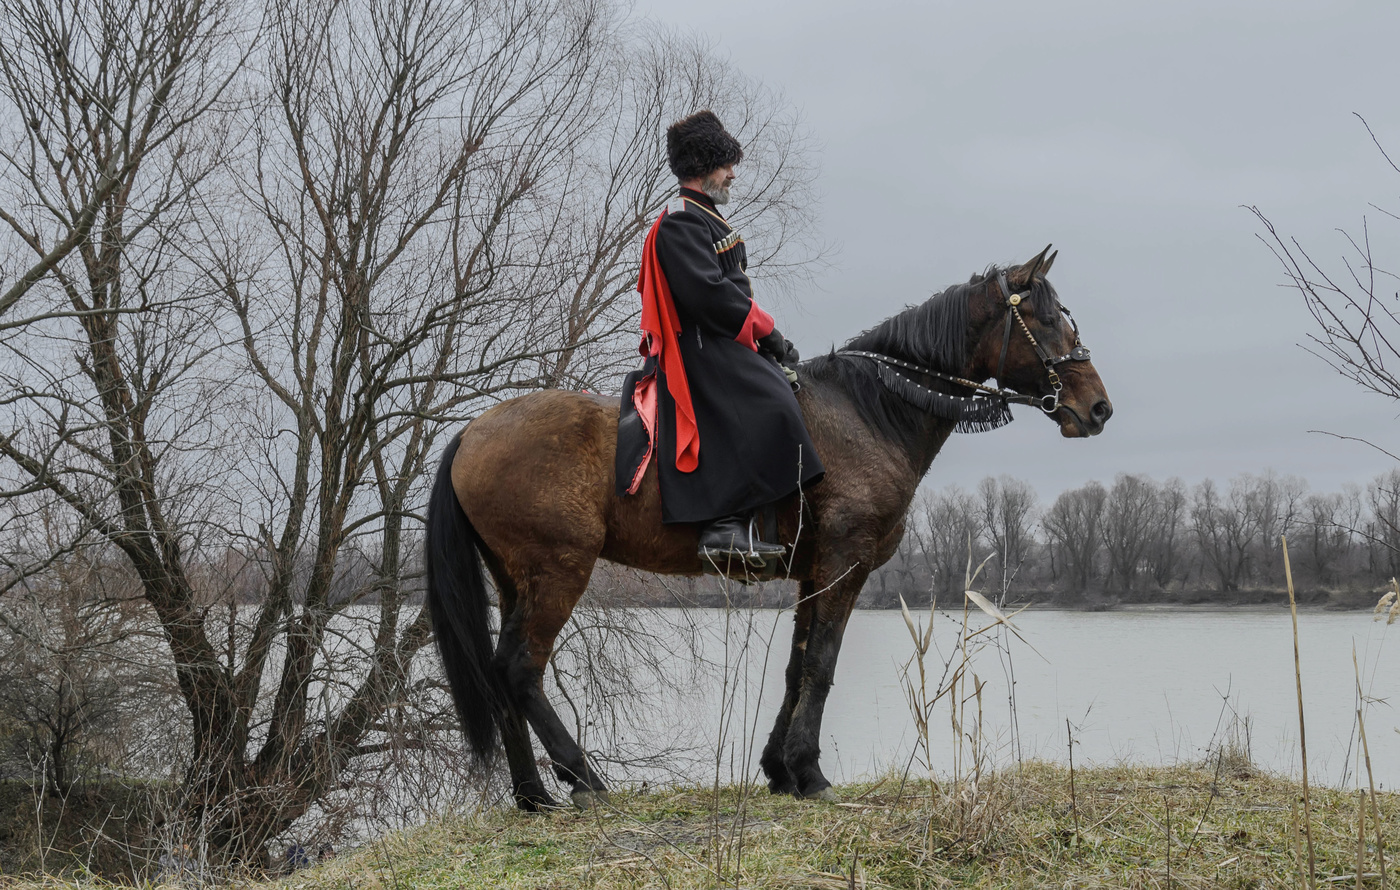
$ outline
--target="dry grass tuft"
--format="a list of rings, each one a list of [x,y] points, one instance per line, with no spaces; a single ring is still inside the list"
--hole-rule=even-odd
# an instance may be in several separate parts
[[[1382,617],[1386,618],[1386,625],[1393,624],[1400,613],[1400,581],[1393,577],[1390,582],[1390,588],[1379,600],[1374,610],[1374,620],[1379,621]]]

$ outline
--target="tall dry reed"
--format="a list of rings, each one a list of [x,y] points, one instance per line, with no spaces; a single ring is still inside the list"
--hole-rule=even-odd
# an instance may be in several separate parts
[[[1302,772],[1303,832],[1306,842],[1308,858],[1306,885],[1312,890],[1316,889],[1316,859],[1311,827],[1311,808],[1303,699],[1296,599],[1286,538],[1281,536],[1282,549],[1292,621],[1295,681],[1297,695]]]

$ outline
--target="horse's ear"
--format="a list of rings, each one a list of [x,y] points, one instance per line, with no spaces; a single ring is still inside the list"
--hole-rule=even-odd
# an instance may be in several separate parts
[[[1043,274],[1053,260],[1053,256],[1047,263],[1046,256],[1050,250],[1052,245],[1048,245],[1041,252],[1029,261],[1008,271],[1008,282],[1014,290],[1020,290],[1029,287],[1035,275]]]
[[[1042,277],[1047,277],[1052,266],[1055,260],[1058,255],[1058,251],[1054,251],[1046,258],[1037,273]]]

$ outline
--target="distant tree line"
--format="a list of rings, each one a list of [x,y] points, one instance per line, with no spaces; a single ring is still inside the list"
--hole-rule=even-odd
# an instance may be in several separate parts
[[[1007,476],[984,478],[972,492],[956,485],[922,491],[909,512],[906,534],[895,557],[872,576],[864,596],[867,606],[897,606],[898,595],[925,600],[930,593],[948,602],[959,602],[970,549],[975,564],[989,557],[979,588],[985,586],[1004,601],[1029,598],[1061,603],[1249,600],[1252,592],[1280,591],[1285,583],[1281,536],[1287,536],[1295,586],[1315,597],[1327,593],[1370,593],[1400,573],[1400,469],[1391,469],[1362,486],[1349,484],[1336,492],[1311,492],[1305,480],[1272,472],[1238,475],[1222,486],[1209,478],[1190,488],[1178,477],[1159,482],[1143,475],[1119,473],[1108,487],[1095,480],[1060,493],[1049,505],[1041,504],[1029,483]]]

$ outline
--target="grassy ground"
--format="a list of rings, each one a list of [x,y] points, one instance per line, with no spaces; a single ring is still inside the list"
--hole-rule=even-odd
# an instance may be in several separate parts
[[[909,781],[901,791],[898,779],[840,789],[841,804],[803,802],[759,791],[746,798],[734,789],[618,794],[606,810],[531,816],[508,810],[445,820],[389,838],[274,884],[240,883],[275,890],[367,890],[381,888],[764,888],[1120,887],[1253,888],[1297,886],[1299,854],[1306,862],[1306,841],[1294,845],[1294,803],[1301,789],[1292,782],[1264,776],[1181,768],[1104,768],[1076,771],[1072,806],[1069,771],[1056,766],[1030,765],[958,790]],[[1345,879],[1322,886],[1354,886],[1357,862],[1357,794],[1314,789],[1312,830],[1319,881]],[[1386,845],[1400,847],[1395,829],[1400,797],[1383,793],[1378,800]],[[1373,828],[1368,817],[1363,886],[1380,886]],[[0,879],[4,887],[77,887],[87,882]]]
[[[1298,886],[1299,856],[1306,863],[1306,842],[1295,842],[1293,808],[1300,786],[1269,776],[1187,768],[1103,768],[1076,771],[1072,803],[1069,771],[1056,766],[1030,765],[957,790],[910,781],[901,791],[898,779],[840,789],[841,804],[805,802],[758,792],[746,798],[737,791],[680,790],[615,796],[611,807],[589,813],[563,812],[537,817],[506,810],[441,821],[376,843],[278,882],[241,884],[273,890],[363,890],[390,888],[820,888],[1056,887],[1061,888],[1284,888]],[[1356,886],[1358,795],[1314,788],[1312,832],[1319,886]],[[1379,796],[1385,845],[1399,849],[1400,795]],[[1368,815],[1363,887],[1380,887],[1374,829]],[[75,886],[55,881],[0,881],[10,887]]]

